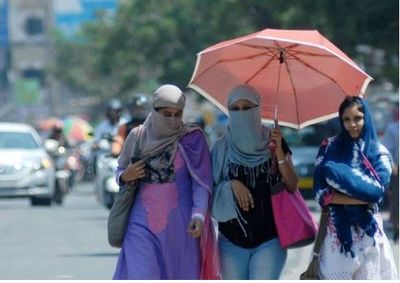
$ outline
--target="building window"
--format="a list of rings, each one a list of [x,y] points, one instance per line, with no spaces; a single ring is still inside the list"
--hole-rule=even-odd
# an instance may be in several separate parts
[[[44,30],[43,24],[43,20],[40,18],[33,16],[28,18],[27,17],[25,24],[25,31],[27,34],[32,36],[42,34]]]

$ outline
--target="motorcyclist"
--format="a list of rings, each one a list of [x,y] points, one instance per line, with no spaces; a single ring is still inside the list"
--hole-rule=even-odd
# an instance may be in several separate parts
[[[48,139],[52,139],[58,141],[58,145],[66,148],[70,147],[70,145],[66,137],[63,132],[63,123],[60,121],[59,121],[53,125],[51,129],[49,134]]]
[[[93,174],[96,175],[97,173],[96,165],[99,153],[100,146],[100,142],[105,139],[111,143],[111,140],[116,136],[120,122],[121,115],[122,109],[122,102],[118,99],[115,98],[110,100],[106,106],[105,110],[105,114],[106,118],[95,128],[94,133],[94,143],[93,143],[89,160],[93,167]]]
[[[144,122],[148,113],[150,109],[151,104],[149,96],[143,93],[138,93],[129,97],[127,104],[127,108],[130,116],[130,119],[125,123],[121,125],[118,129],[118,133],[115,137],[112,146],[111,151],[113,156],[118,156],[122,149],[122,146],[126,138],[131,130]]]
[[[122,109],[122,104],[120,100],[118,99],[113,99],[111,100],[110,100],[106,107],[105,113],[106,119],[101,122],[95,129],[94,136],[96,142],[98,142],[106,136],[109,136],[114,137],[117,133],[121,115]]]

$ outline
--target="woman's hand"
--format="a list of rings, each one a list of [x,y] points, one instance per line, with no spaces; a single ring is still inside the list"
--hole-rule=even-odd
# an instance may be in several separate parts
[[[127,183],[135,182],[135,181],[144,177],[145,177],[145,165],[143,161],[144,160],[139,160],[139,161],[129,165],[122,174],[121,177],[122,181],[126,182]]]
[[[200,219],[194,218],[194,220],[193,218],[189,224],[188,229],[188,233],[194,238],[200,237],[203,229],[203,223]]]
[[[253,197],[249,189],[243,184],[239,181],[234,179],[235,180],[231,180],[231,188],[236,198],[239,205],[244,211],[248,211],[250,207],[253,208],[255,206]]]
[[[270,133],[270,139],[274,140],[275,141],[278,148],[282,148],[282,138],[283,136],[279,128],[273,128]]]

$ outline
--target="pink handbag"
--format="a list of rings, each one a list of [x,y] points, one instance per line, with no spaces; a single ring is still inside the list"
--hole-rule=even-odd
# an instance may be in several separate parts
[[[280,182],[271,187],[271,196],[274,218],[281,247],[286,248],[296,248],[308,245],[314,242],[317,233],[318,227],[301,194],[298,189],[293,193],[288,192],[282,182]]]

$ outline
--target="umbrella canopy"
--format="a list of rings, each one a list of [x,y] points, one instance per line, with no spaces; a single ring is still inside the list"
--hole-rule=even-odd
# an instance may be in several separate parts
[[[299,129],[337,116],[338,106],[346,96],[362,96],[372,78],[362,70],[345,54],[316,30],[287,30],[268,29],[216,44],[198,53],[196,66],[190,82],[189,87],[197,91],[226,113],[227,98],[230,91],[236,86],[242,84],[250,85],[257,90],[261,97],[261,113],[264,121],[271,122],[276,119],[283,125]]]
[[[72,142],[86,141],[92,138],[93,129],[92,127],[88,122],[81,118],[76,116],[72,116],[65,118],[63,121],[63,131],[68,140]]]

